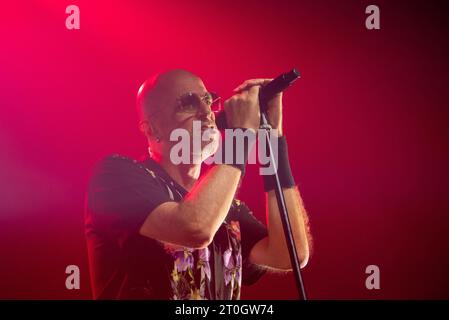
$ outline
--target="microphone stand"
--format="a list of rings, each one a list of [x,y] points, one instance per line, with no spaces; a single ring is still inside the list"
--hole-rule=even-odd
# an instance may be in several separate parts
[[[290,257],[291,264],[294,274],[297,288],[300,300],[307,300],[307,298],[300,270],[300,265],[290,223],[288,212],[278,174],[278,165],[275,161],[270,138],[271,131],[271,127],[267,120],[267,117],[265,111],[261,111],[261,124],[260,128],[266,130],[266,139],[271,163],[275,164],[275,192],[285,237]],[[266,110],[266,109],[261,106],[261,110]]]

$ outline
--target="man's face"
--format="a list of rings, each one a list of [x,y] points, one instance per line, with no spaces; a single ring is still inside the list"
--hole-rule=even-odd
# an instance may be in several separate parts
[[[189,141],[190,159],[196,158],[204,161],[208,157],[215,153],[218,147],[219,134],[216,128],[214,111],[212,112],[210,104],[211,98],[201,79],[194,77],[180,76],[175,78],[167,93],[165,104],[157,122],[159,128],[162,132],[164,147],[164,152],[169,152],[173,146],[179,143],[179,141],[169,141],[170,136],[173,131],[177,129],[183,129],[189,134]],[[198,150],[194,150],[194,146],[193,139],[201,139]],[[202,137],[209,138],[204,142]],[[169,153],[164,156],[170,156]]]

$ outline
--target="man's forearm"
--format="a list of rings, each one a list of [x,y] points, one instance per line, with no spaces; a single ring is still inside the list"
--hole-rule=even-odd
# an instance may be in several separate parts
[[[294,188],[285,188],[283,189],[290,222],[301,266],[304,267],[307,263],[309,255],[309,242],[310,236],[308,228],[308,217],[298,190],[295,186]],[[285,239],[284,232],[276,197],[275,191],[273,190],[266,193],[267,200],[268,222],[268,250],[276,259],[279,263],[278,267],[290,270],[291,266],[289,254]]]
[[[189,193],[180,204],[181,214],[185,215],[190,222],[194,221],[197,225],[199,229],[205,231],[212,238],[224,220],[229,210],[238,186],[241,174],[240,170],[230,165],[216,165],[211,169]]]

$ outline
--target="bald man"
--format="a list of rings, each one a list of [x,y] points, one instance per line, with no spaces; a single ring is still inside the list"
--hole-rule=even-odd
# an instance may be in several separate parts
[[[89,187],[86,204],[86,234],[94,298],[99,299],[218,299],[227,300],[240,299],[241,283],[249,285],[257,281],[267,269],[287,271],[291,266],[271,178],[264,177],[266,194],[267,228],[253,216],[249,208],[235,197],[240,181],[244,177],[245,165],[237,163],[216,164],[200,179],[201,162],[216,152],[217,140],[215,117],[213,110],[217,97],[208,91],[199,76],[183,70],[173,70],[145,82],[139,90],[137,100],[140,119],[139,127],[149,143],[149,158],[143,161],[137,161],[118,155],[108,156],[96,166]],[[309,255],[310,235],[308,231],[307,215],[298,190],[291,175],[282,127],[282,94],[269,101],[268,120],[279,136],[280,152],[279,168],[284,192],[301,267],[306,266]],[[260,118],[258,95],[260,87],[269,82],[269,79],[256,79],[246,81],[234,90],[234,95],[224,103],[229,127],[255,131],[259,128]],[[169,155],[176,141],[171,141],[170,134],[177,129],[184,129],[193,137],[194,121],[200,121],[202,131],[211,130],[210,140],[202,142],[199,154],[188,155],[201,160],[175,165]],[[266,298],[275,298],[272,292],[266,294]]]

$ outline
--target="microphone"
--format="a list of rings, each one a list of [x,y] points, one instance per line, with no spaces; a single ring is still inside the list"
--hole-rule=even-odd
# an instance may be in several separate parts
[[[270,82],[264,86],[260,88],[259,95],[260,110],[263,112],[267,110],[267,102],[271,99],[277,94],[283,91],[294,83],[300,76],[298,70],[292,68],[292,70],[277,77]],[[221,110],[216,116],[216,122],[218,129],[222,130],[228,128],[226,118],[225,110]]]

